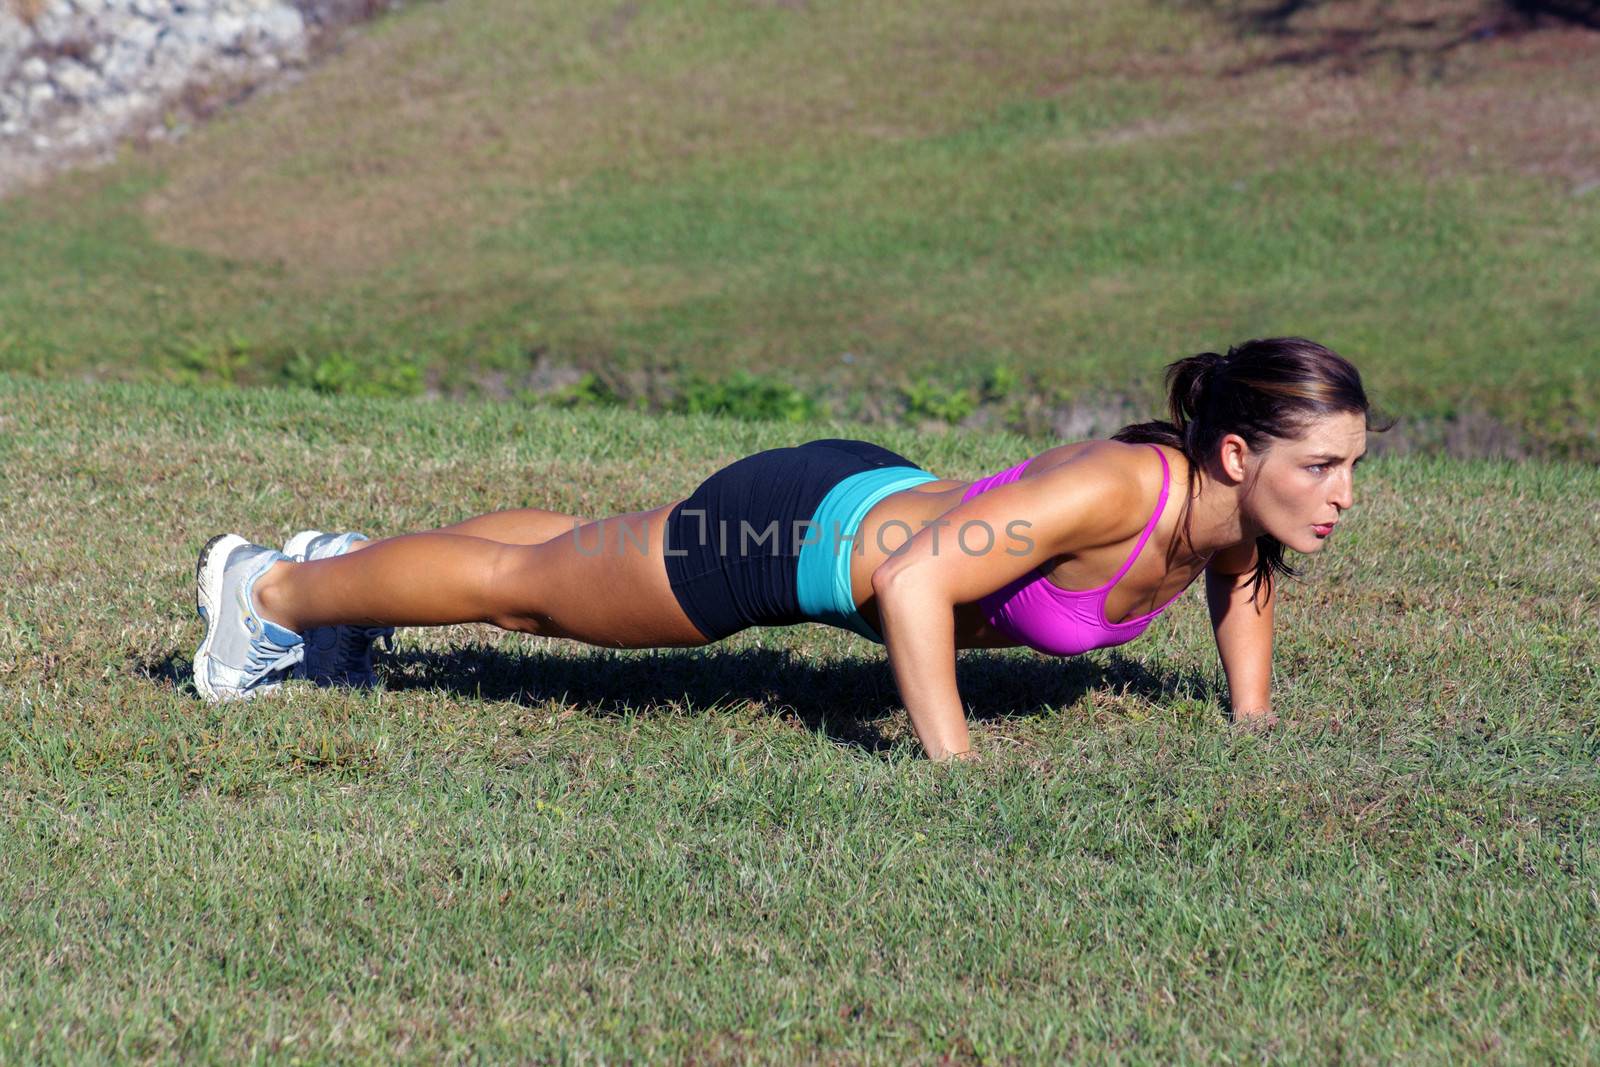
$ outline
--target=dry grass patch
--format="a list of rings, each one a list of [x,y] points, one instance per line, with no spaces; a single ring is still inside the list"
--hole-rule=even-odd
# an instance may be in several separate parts
[[[834,152],[856,144],[938,133],[955,114],[1041,84],[1059,84],[1075,64],[1090,63],[1130,27],[1125,14],[1088,12],[1071,22],[1020,0],[978,14],[950,1],[931,12],[924,5],[886,4],[866,13],[839,3],[769,11],[772,27],[723,5],[683,5],[686,13],[704,8],[705,26],[686,31],[679,17],[601,16],[569,4],[530,21],[522,8],[485,1],[409,12],[360,39],[290,92],[276,94],[201,132],[169,157],[167,182],[144,206],[157,235],[171,243],[233,257],[276,263],[308,279],[385,266],[401,255],[470,257],[469,233],[508,221],[536,197],[560,194],[594,172],[618,167],[648,177],[700,160],[777,155],[815,145]],[[1024,42],[1036,19],[1056,41]]]

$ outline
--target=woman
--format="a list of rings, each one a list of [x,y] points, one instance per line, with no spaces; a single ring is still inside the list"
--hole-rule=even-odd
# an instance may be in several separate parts
[[[757,453],[716,472],[686,498],[646,511],[594,521],[531,508],[491,513],[437,530],[372,542],[357,534],[301,533],[281,553],[232,535],[214,538],[201,553],[197,573],[199,611],[208,628],[195,658],[196,687],[209,700],[237,699],[269,691],[289,677],[371,684],[370,643],[396,626],[488,622],[507,629],[619,648],[706,645],[747,627],[817,621],[849,628],[883,644],[917,736],[931,760],[971,755],[954,665],[957,648],[1027,646],[1061,656],[1128,642],[1136,637],[1202,573],[1235,720],[1269,724],[1274,573],[1299,574],[1282,560],[1284,548],[1316,553],[1353,500],[1353,471],[1365,452],[1369,407],[1356,369],[1332,351],[1302,338],[1279,338],[1181,359],[1166,368],[1171,420],[1128,426],[1108,440],[1063,444],[977,482],[941,478],[867,441],[831,439]],[[1175,472],[1186,489],[1178,507],[1167,506]]]

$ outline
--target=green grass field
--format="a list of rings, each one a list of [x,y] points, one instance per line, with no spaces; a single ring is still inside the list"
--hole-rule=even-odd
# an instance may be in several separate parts
[[[296,84],[252,100],[183,140],[0,204],[0,369],[43,376],[298,384],[333,392],[483,394],[537,404],[596,374],[601,394],[654,410],[684,405],[681,382],[743,364],[807,398],[772,406],[889,426],[968,417],[1036,434],[1112,403],[1150,408],[1166,361],[1255,336],[1302,334],[1334,346],[1361,366],[1376,398],[1410,419],[1403,439],[1411,450],[1600,461],[1600,152],[1595,35],[1556,29],[1430,51],[1416,70],[1386,59],[1353,75],[1277,61],[1277,40],[1239,33],[1206,4],[931,0],[692,0],[654,5],[452,0],[387,16]],[[990,397],[982,380],[998,366],[1018,384]]]
[[[309,523],[389,535],[518,504],[600,514],[656,505],[746,452],[857,429],[466,402],[450,405],[266,391],[0,378],[0,1061],[433,1061],[770,1063],[1295,1062],[1579,1063],[1600,1059],[1600,736],[1598,471],[1593,466],[1380,455],[1364,467],[1342,532],[1279,597],[1275,700],[1282,723],[1266,735],[1232,730],[1202,598],[1194,589],[1137,643],[1060,661],[1018,651],[960,653],[959,676],[982,761],[952,765],[921,761],[879,647],[822,626],[751,630],[704,650],[610,651],[472,627],[403,631],[379,692],[303,689],[249,705],[203,705],[190,690],[194,557],[207,536],[227,529],[272,542]],[[991,472],[1049,443],[1004,435],[925,435],[887,426],[873,437],[947,477]]]
[[[654,4],[451,0],[385,15],[295,82],[255,97],[169,144],[0,203],[0,1063],[113,1061],[956,1064],[1083,1062],[1586,1063],[1600,1054],[1600,234],[1600,37],[1572,28],[1484,36],[1443,48],[1464,5],[1417,0],[1308,5],[1275,33],[1241,32],[1224,2],[688,0]],[[1376,436],[1339,534],[1279,596],[1272,732],[1236,731],[1199,589],[1132,644],[1059,661],[1018,649],[958,654],[977,763],[923,761],[880,647],[824,626],[750,630],[704,650],[606,650],[473,626],[402,630],[375,692],[290,687],[273,700],[207,706],[192,690],[194,557],[215,532],[276,544],[306,525],[392,535],[524,504],[595,516],[657,506],[747,453],[824,436],[870,437],[947,478],[988,474],[1056,443],[1159,415],[1164,363],[1250,337],[1295,333],[1328,343],[1355,361],[1393,434]],[[1348,21],[1398,18],[1357,50]],[[1334,41],[1334,63],[1293,58]]]

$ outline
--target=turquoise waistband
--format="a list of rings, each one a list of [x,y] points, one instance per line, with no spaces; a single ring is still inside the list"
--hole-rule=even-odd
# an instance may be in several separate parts
[[[885,641],[857,611],[851,591],[850,568],[852,556],[865,551],[865,545],[857,544],[853,536],[871,507],[888,495],[938,478],[935,474],[915,467],[897,466],[862,471],[844,478],[825,495],[812,517],[814,527],[806,532],[797,559],[797,596],[799,607],[809,620],[851,630],[881,645]]]

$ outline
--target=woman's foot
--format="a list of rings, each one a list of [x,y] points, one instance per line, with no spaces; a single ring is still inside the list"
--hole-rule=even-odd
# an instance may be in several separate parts
[[[271,566],[289,558],[272,548],[252,544],[236,534],[214,536],[201,551],[196,569],[197,610],[207,629],[194,658],[194,683],[201,696],[211,702],[247,699],[275,690],[304,658],[305,644],[300,635],[260,616],[253,598],[253,585]]]

